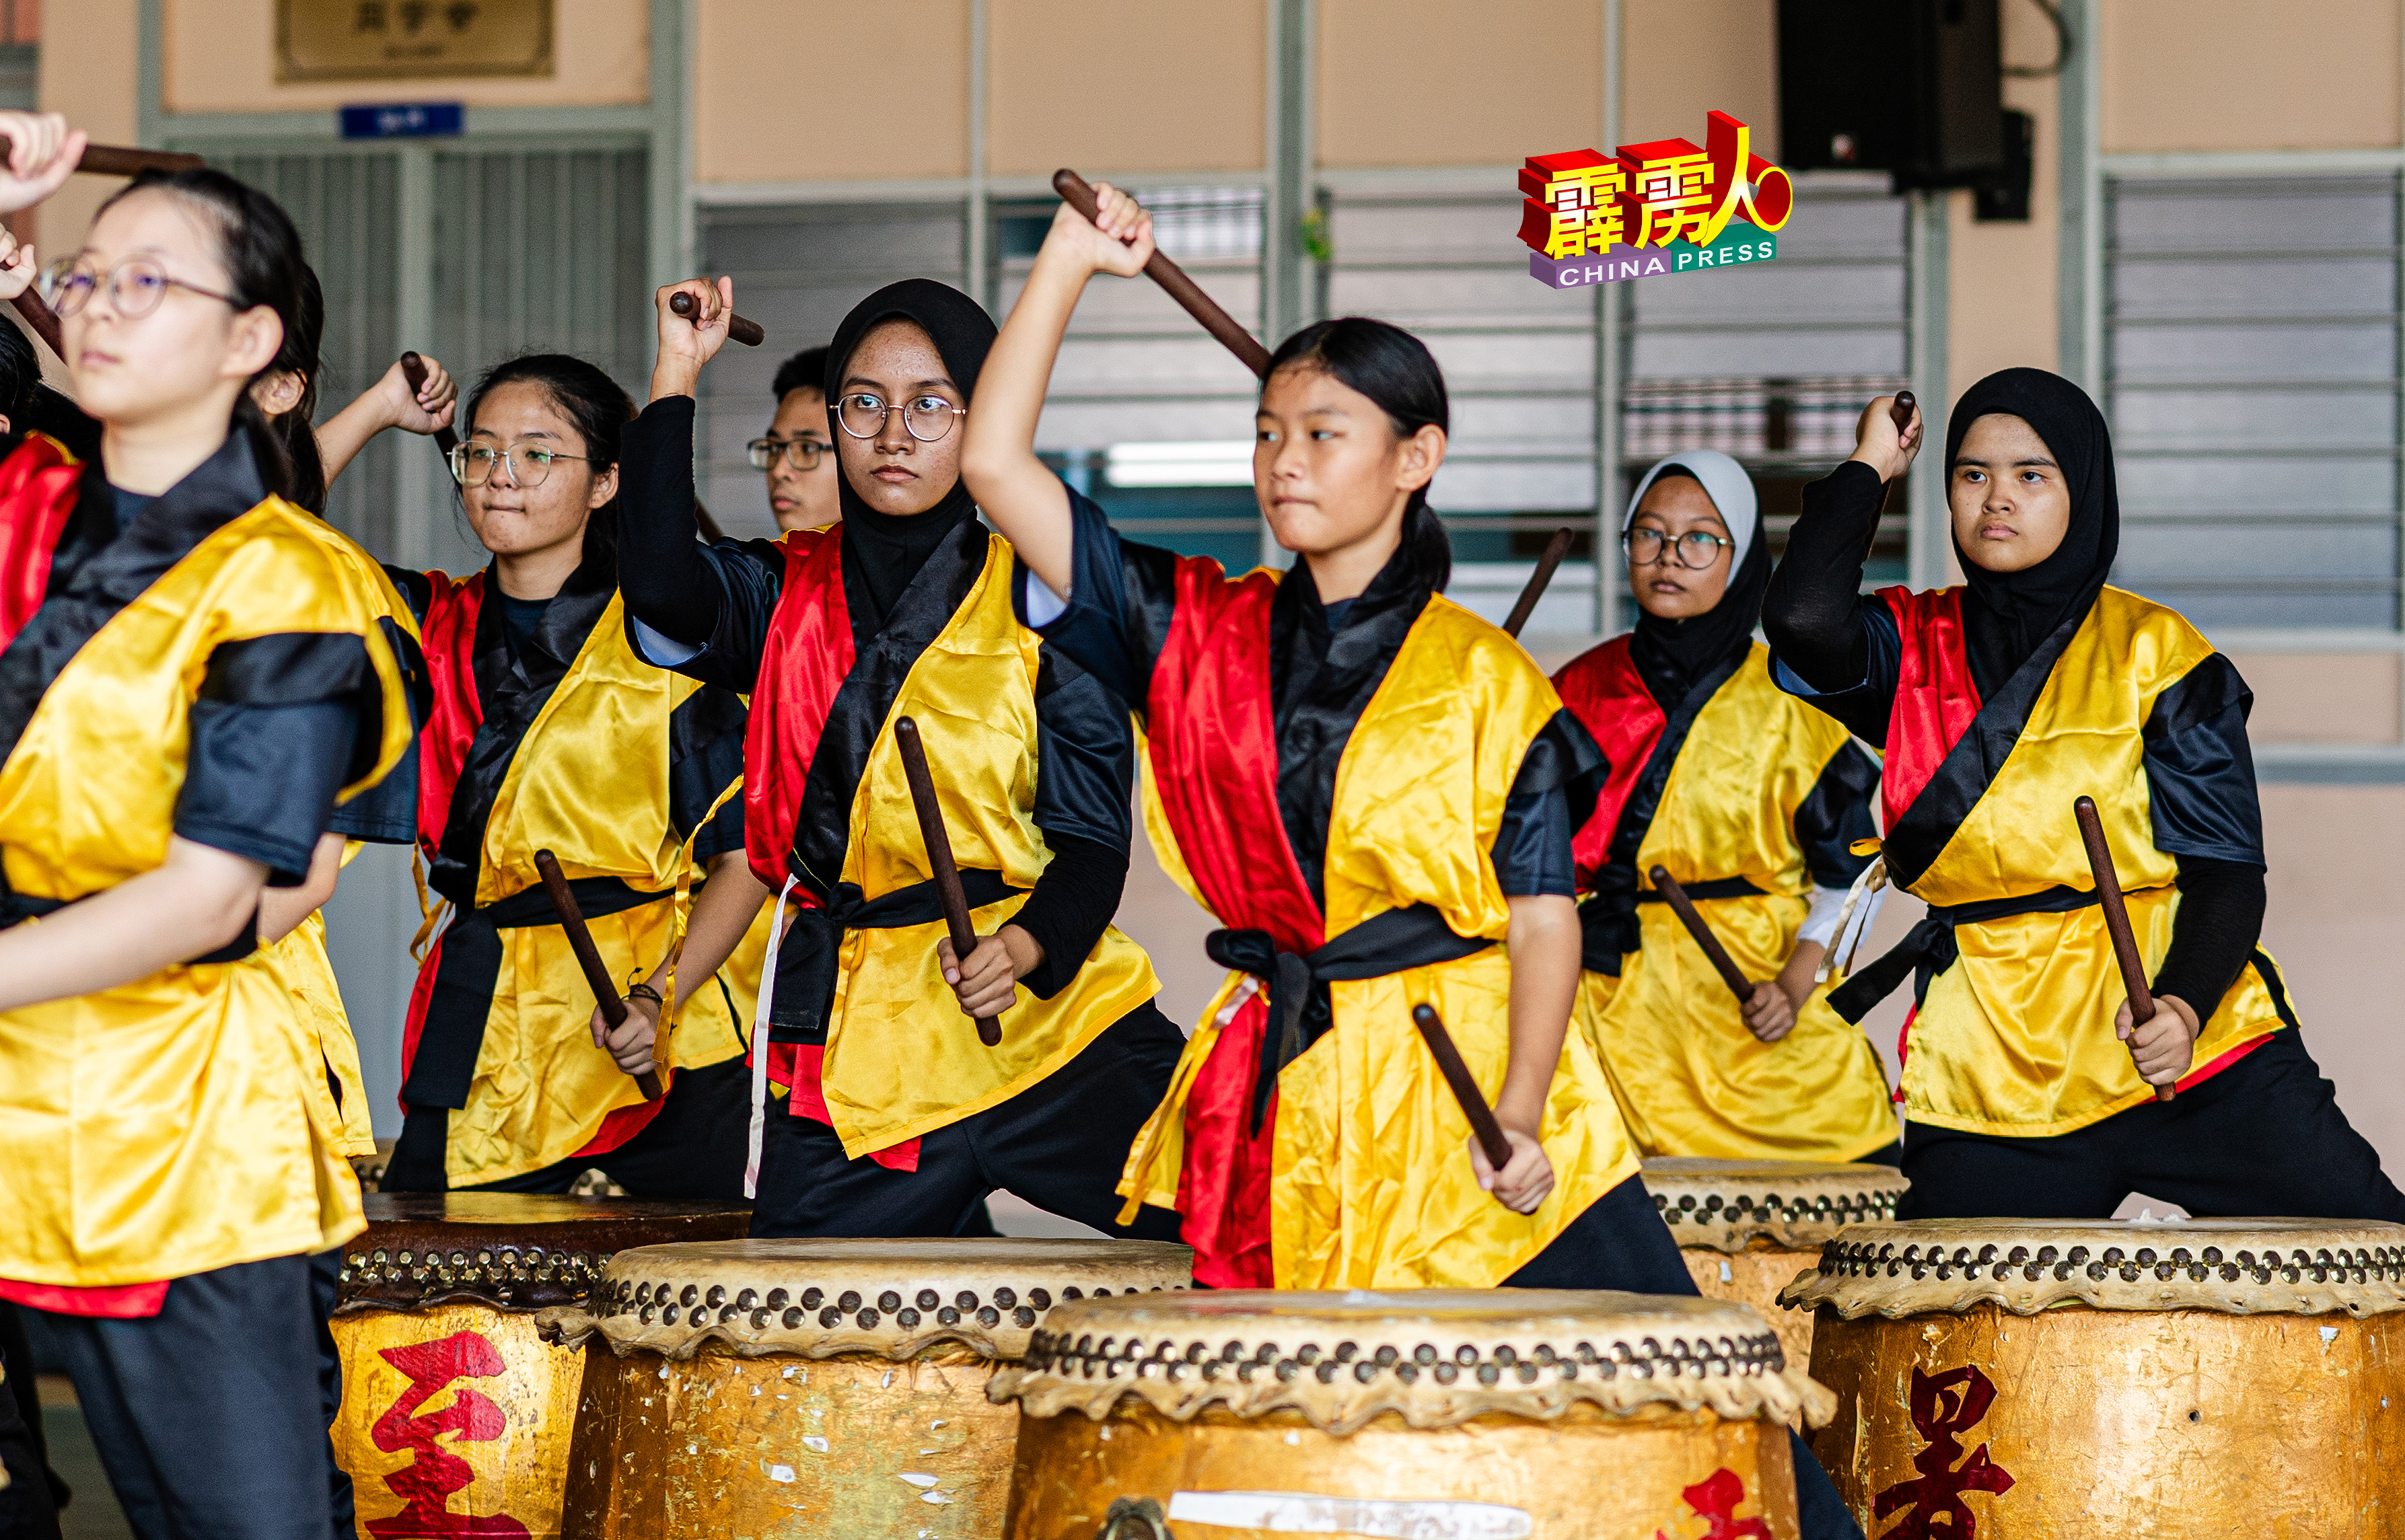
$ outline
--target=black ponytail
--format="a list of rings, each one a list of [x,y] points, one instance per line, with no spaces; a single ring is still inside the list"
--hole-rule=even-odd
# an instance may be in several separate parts
[[[598,365],[568,354],[534,354],[507,360],[489,369],[477,383],[459,419],[467,432],[472,432],[478,408],[491,391],[509,383],[529,383],[541,388],[568,419],[583,440],[592,473],[598,477],[619,463],[623,429],[638,413],[626,389]],[[619,499],[614,497],[590,512],[584,535],[583,562],[588,569],[603,563],[607,571],[615,574]]]
[[[314,428],[314,417],[317,406],[325,310],[321,285],[313,268],[303,265],[301,303],[296,316],[286,323],[284,343],[270,371],[291,374],[301,382],[301,394],[291,408],[271,420],[291,469],[292,490],[289,500],[323,517],[329,490]]]
[[[1410,332],[1385,322],[1357,315],[1318,322],[1289,336],[1273,354],[1266,379],[1287,368],[1317,368],[1380,406],[1398,438],[1408,438],[1428,425],[1449,432],[1449,399],[1442,371],[1425,345]],[[1400,537],[1416,576],[1432,590],[1442,591],[1449,581],[1453,553],[1442,521],[1428,506],[1425,486],[1410,494]]]
[[[252,377],[252,383],[286,366],[284,358],[305,342],[311,398],[314,401],[315,360],[322,329],[322,300],[314,327],[305,319],[306,294],[312,287],[299,233],[286,211],[269,195],[218,170],[204,167],[176,172],[144,171],[102,204],[101,212],[134,193],[160,189],[205,213],[214,231],[231,297],[239,309],[272,308],[282,322],[285,341],[276,359]],[[231,427],[247,436],[266,491],[319,511],[325,498],[322,469],[316,465],[314,439],[308,443],[315,491],[303,486],[286,441],[246,388],[235,399]],[[301,431],[307,433],[307,418],[301,415]]]

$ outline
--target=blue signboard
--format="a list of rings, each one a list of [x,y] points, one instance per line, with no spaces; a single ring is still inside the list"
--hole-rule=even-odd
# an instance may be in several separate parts
[[[341,107],[341,136],[346,139],[458,135],[464,131],[464,104],[453,102],[373,105]]]

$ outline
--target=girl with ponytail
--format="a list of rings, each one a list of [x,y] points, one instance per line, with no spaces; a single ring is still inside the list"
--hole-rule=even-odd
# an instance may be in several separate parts
[[[253,393],[303,328],[305,273],[294,227],[270,198],[218,172],[141,175],[102,207],[79,249],[45,274],[77,402],[95,427],[81,458],[47,435],[30,435],[0,470],[0,533],[13,557],[0,597],[0,1079],[10,1090],[0,1146],[12,1201],[0,1210],[0,1297],[47,1312],[124,1509],[195,1536],[324,1536],[332,1520],[307,1258],[362,1228],[359,1197],[321,1111],[323,1066],[297,1052],[291,1002],[258,939],[268,893],[302,884],[335,810],[397,765],[412,735],[401,638],[382,623],[387,597],[354,547],[290,498],[308,490]],[[75,164],[81,136],[51,133],[50,186]],[[0,178],[0,208],[25,205],[30,167]],[[0,114],[18,156],[43,140]]]

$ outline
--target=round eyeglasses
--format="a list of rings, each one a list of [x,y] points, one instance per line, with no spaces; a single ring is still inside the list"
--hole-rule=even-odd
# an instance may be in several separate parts
[[[1721,547],[1734,547],[1733,539],[1700,530],[1688,531],[1672,542],[1667,541],[1664,530],[1639,526],[1625,531],[1621,539],[1632,567],[1659,565],[1665,558],[1666,542],[1674,548],[1669,557],[1677,566],[1692,570],[1707,570],[1716,563]]]
[[[841,398],[835,415],[846,434],[864,441],[881,434],[893,411],[902,413],[904,427],[911,438],[922,442],[939,441],[951,431],[956,419],[966,414],[968,409],[955,406],[941,397],[923,394],[899,405],[890,404],[872,392],[849,393]]]
[[[556,460],[600,463],[590,456],[570,455],[531,442],[522,442],[505,447],[492,442],[472,441],[456,445],[447,458],[455,480],[463,487],[484,486],[497,468],[506,462],[510,484],[523,488],[539,487],[547,478]]]
[[[781,460],[800,472],[817,469],[823,455],[833,446],[823,440],[812,438],[778,439],[773,437],[765,437],[749,441],[746,446],[749,462],[754,470],[770,471]]]
[[[94,293],[105,286],[112,310],[126,319],[139,319],[157,310],[170,288],[179,288],[227,303],[239,311],[247,308],[237,298],[171,276],[156,259],[140,257],[127,259],[104,274],[90,261],[80,257],[62,259],[49,265],[40,275],[39,291],[60,317],[71,317],[85,309]]]

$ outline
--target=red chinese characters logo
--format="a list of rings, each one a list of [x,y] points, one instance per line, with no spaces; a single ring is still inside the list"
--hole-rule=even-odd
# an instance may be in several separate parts
[[[472,1387],[459,1386],[450,1406],[437,1413],[416,1415],[425,1402],[462,1379],[485,1379],[502,1374],[507,1366],[496,1349],[482,1335],[464,1331],[438,1340],[382,1351],[381,1355],[410,1381],[410,1388],[375,1421],[371,1435],[377,1448],[388,1453],[414,1452],[414,1463],[385,1477],[387,1486],[408,1505],[390,1518],[368,1520],[365,1528],[379,1540],[426,1540],[429,1537],[494,1536],[527,1540],[529,1531],[518,1521],[504,1516],[479,1518],[449,1512],[449,1499],[476,1479],[472,1466],[437,1442],[448,1434],[455,1443],[495,1441],[506,1432],[508,1419],[499,1406]]]
[[[1517,178],[1525,199],[1521,239],[1548,259],[1601,255],[1616,245],[1664,246],[1680,238],[1702,247],[1716,240],[1732,219],[1742,219],[1770,232],[1782,228],[1793,211],[1793,183],[1785,172],[1751,151],[1750,127],[1723,112],[1709,112],[1706,147],[1678,137],[1621,147],[1615,160],[1588,149],[1530,158]]]
[[[1709,1527],[1699,1540],[1774,1540],[1772,1532],[1762,1518],[1737,1519],[1735,1509],[1746,1497],[1742,1480],[1735,1472],[1722,1467],[1701,1482],[1682,1489],[1681,1496],[1695,1516],[1704,1519]],[[1658,1529],[1654,1540],[1669,1540]]]
[[[1919,1477],[1881,1491],[1874,1499],[1874,1515],[1880,1519],[1907,1507],[1903,1520],[1881,1540],[1971,1540],[1976,1530],[1976,1519],[1962,1498],[1965,1491],[2002,1493],[2014,1486],[2014,1477],[1990,1460],[1988,1446],[1982,1442],[1958,1468],[1954,1463],[1963,1453],[1959,1435],[1981,1421],[1997,1394],[1992,1382],[1974,1365],[1934,1376],[1912,1369],[1908,1411],[1915,1430],[1928,1445],[1912,1459]]]

